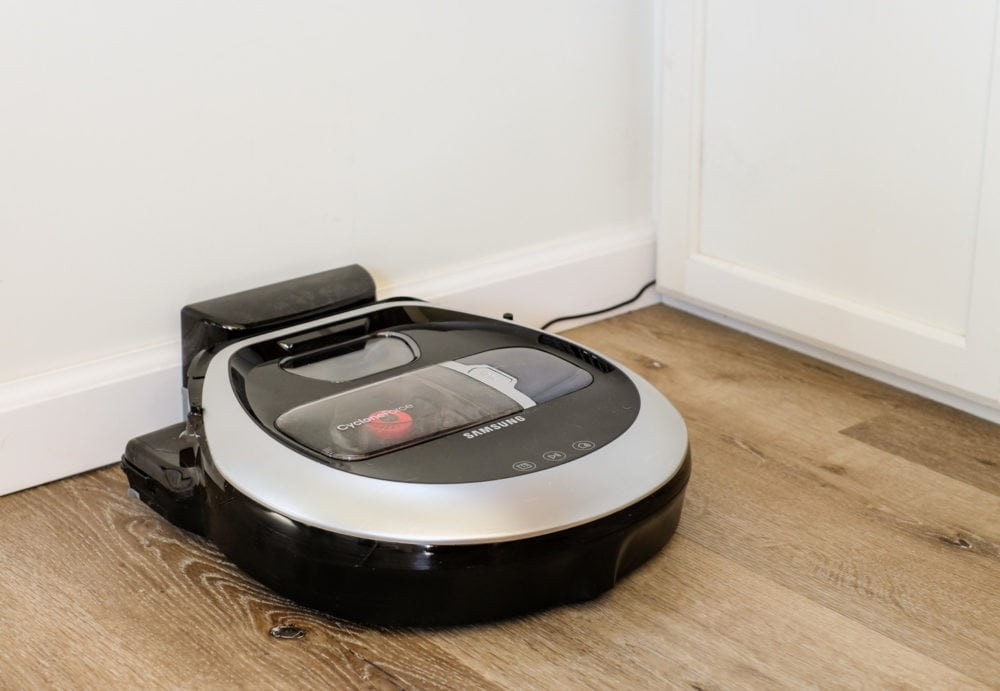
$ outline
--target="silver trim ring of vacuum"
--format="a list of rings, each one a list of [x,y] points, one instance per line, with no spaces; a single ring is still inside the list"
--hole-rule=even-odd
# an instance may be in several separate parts
[[[225,348],[209,362],[203,389],[204,427],[214,465],[223,478],[248,497],[267,508],[303,524],[353,537],[415,544],[456,545],[512,541],[552,533],[602,518],[641,500],[670,480],[680,469],[688,448],[687,429],[678,411],[653,386],[618,363],[614,363],[636,386],[640,396],[640,412],[631,427],[613,442],[569,463],[520,476],[474,483],[428,484],[388,481],[339,471],[301,454],[265,433],[244,410],[231,386],[229,360],[234,353],[249,344],[348,319],[386,308],[376,305],[239,341]],[[419,302],[395,302],[392,306],[423,305]]]

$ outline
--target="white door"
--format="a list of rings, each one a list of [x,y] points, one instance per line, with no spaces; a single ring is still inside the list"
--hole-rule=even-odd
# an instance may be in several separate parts
[[[1000,97],[995,79],[997,2],[978,0],[664,0],[661,69],[663,88],[659,182],[661,200],[657,279],[661,291],[980,401],[1000,401]]]

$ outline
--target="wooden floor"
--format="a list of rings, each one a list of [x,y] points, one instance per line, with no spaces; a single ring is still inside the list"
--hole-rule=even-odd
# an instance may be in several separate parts
[[[367,629],[297,607],[248,579],[209,544],[173,527],[126,494],[124,476],[113,467],[0,499],[0,687],[144,687],[609,688],[856,687],[971,688],[1000,686],[1000,428],[797,354],[660,306],[571,331],[569,336],[606,353],[648,378],[674,402],[689,424],[694,465],[679,531],[663,552],[599,600],[496,624],[437,631]],[[304,638],[280,641],[267,633],[279,623],[305,629]]]

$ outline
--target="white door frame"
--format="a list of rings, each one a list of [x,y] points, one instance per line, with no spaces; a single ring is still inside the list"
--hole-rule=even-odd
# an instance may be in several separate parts
[[[703,254],[700,250],[701,191],[707,0],[667,0],[660,5],[660,72],[661,90],[657,171],[658,235],[657,277],[659,290],[668,296],[758,325],[770,331],[951,392],[974,401],[995,405],[1000,401],[1000,92],[997,79],[1000,50],[993,51],[984,157],[980,188],[975,257],[965,333],[957,333],[922,323],[748,267]]]

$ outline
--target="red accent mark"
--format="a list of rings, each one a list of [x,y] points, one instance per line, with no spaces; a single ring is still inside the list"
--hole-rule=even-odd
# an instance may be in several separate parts
[[[413,421],[411,416],[404,412],[396,410],[384,410],[375,412],[370,415],[373,419],[370,425],[371,432],[384,439],[397,440],[403,438],[411,431]]]

